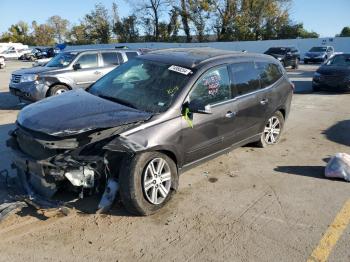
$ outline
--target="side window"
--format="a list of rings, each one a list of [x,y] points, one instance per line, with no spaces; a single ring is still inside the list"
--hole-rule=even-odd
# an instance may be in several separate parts
[[[117,52],[104,52],[103,51],[102,56],[104,63],[105,66],[112,65],[118,65],[119,63],[119,58],[118,60]]]
[[[282,77],[282,74],[279,68],[276,64],[264,62],[258,62],[256,63],[260,78],[261,82],[261,87],[264,88],[273,84]]]
[[[138,55],[137,52],[126,52],[126,55],[128,59],[129,60],[137,56]]]
[[[257,90],[260,89],[260,80],[259,73],[256,67],[255,66],[254,62],[241,62],[243,63],[238,63],[230,65],[230,69],[232,74],[233,80],[233,84],[237,91],[237,95],[243,95]]]
[[[198,100],[196,101],[201,101],[204,105],[211,104],[231,99],[231,95],[229,75],[228,76],[227,66],[212,69],[207,72],[198,80],[189,96],[191,101]]]
[[[81,68],[88,68],[97,67],[98,65],[98,58],[97,54],[84,54],[77,60],[76,64],[80,64]]]

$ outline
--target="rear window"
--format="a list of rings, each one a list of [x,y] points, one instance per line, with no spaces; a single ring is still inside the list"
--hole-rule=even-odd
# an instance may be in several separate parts
[[[230,65],[230,69],[232,74],[233,80],[233,84],[236,89],[237,93],[237,95],[242,95],[253,92],[259,89],[260,89],[260,80],[259,73],[256,67],[255,66],[254,62],[244,62],[242,63],[238,63]]]
[[[117,52],[105,52],[101,54],[103,55],[102,56],[104,63],[105,67],[107,65],[117,65],[119,64],[119,60],[118,57]]]
[[[139,55],[138,54],[137,52],[126,52],[126,55],[128,59],[129,60]]]
[[[265,62],[257,62],[256,64],[259,74],[261,82],[261,87],[264,88],[273,84],[277,81],[282,77],[282,73],[278,66],[276,64]]]

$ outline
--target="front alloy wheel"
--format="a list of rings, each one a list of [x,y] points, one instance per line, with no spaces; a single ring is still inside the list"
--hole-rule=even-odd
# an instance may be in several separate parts
[[[147,215],[154,214],[164,206],[166,205],[178,188],[178,176],[177,167],[173,159],[161,152],[142,152],[144,153],[139,153],[132,157],[125,157],[122,162],[119,176],[120,190],[120,196],[123,203],[127,210],[132,213],[138,215]]]
[[[170,168],[168,164],[165,159],[159,158],[151,160],[145,169],[143,176],[143,182],[142,186],[146,197],[149,202],[155,205],[159,205],[165,200],[168,195],[170,191],[171,183],[171,172]]]

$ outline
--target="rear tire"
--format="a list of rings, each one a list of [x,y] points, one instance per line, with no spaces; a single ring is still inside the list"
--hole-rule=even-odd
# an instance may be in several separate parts
[[[163,153],[157,152],[147,152],[138,154],[132,158],[126,157],[123,161],[119,177],[121,199],[126,209],[131,213],[144,216],[154,214],[166,205],[178,188],[178,178],[177,167],[173,160]],[[161,169],[159,172],[158,168]]]
[[[54,86],[49,89],[48,96],[53,96],[61,94],[70,90],[69,89],[67,86],[63,85],[56,85]]]
[[[278,143],[279,143],[284,127],[285,120],[283,115],[280,111],[276,111],[266,122],[259,141],[257,142],[257,146],[263,148],[270,146],[272,146]]]
[[[320,91],[320,87],[315,85],[312,85],[313,92],[319,92]]]
[[[298,69],[299,65],[299,59],[297,58],[292,66],[292,69]]]

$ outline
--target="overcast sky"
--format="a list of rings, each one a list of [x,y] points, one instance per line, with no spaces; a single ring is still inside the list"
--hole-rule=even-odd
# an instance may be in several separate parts
[[[0,32],[6,32],[10,25],[22,20],[29,23],[34,20],[40,23],[46,22],[47,18],[53,15],[58,15],[69,20],[71,24],[78,23],[81,18],[93,8],[95,3],[103,3],[106,7],[110,8],[112,4],[113,0],[61,0],[57,1],[49,0],[0,0]],[[302,22],[307,30],[312,30],[317,32],[323,37],[334,36],[339,33],[344,26],[350,26],[350,0],[334,0],[330,1],[324,0],[294,0],[290,11],[292,19],[297,22]],[[116,0],[119,7],[119,13],[121,17],[128,15],[132,13],[132,9],[125,0]]]

